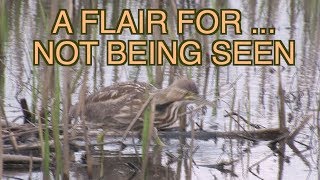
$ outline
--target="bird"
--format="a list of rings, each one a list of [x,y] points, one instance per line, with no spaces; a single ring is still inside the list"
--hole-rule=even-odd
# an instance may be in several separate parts
[[[166,88],[162,89],[158,89],[149,83],[141,82],[124,82],[116,83],[110,86],[105,87],[90,95],[85,100],[85,110],[84,115],[86,116],[86,120],[95,124],[102,124],[103,128],[109,130],[117,132],[122,132],[126,130],[146,103],[151,96],[155,104],[154,119],[154,127],[161,130],[170,126],[176,122],[179,118],[179,110],[184,106],[191,103],[199,95],[198,87],[192,79],[182,78],[176,80]],[[131,131],[140,131],[143,127],[143,113],[132,126]],[[71,107],[69,115],[73,118],[76,118],[80,116],[78,103]]]

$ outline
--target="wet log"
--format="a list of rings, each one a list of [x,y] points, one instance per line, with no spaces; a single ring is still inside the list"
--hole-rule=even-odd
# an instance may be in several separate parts
[[[281,130],[277,128],[278,129],[262,129],[251,131],[239,131],[219,132],[215,132],[199,131],[195,131],[195,136],[194,134],[195,139],[204,140],[206,140],[218,138],[241,139],[246,139],[254,141],[262,140],[267,141],[273,140],[278,138],[282,136],[287,133],[288,133],[288,130]],[[159,136],[163,138],[167,138],[172,139],[182,137],[191,138],[191,132],[170,131],[168,132],[159,132]]]
[[[200,140],[207,140],[219,138],[238,139],[246,139],[254,141],[264,140],[265,141],[271,141],[288,134],[289,132],[287,129],[283,130],[281,130],[277,128],[273,129],[262,129],[250,131],[234,131],[224,132],[216,131],[212,132],[204,131],[195,131],[194,134],[194,138]],[[159,131],[158,133],[159,137],[164,138],[172,139],[176,139],[180,138],[180,137],[191,138],[191,132],[171,131]],[[118,138],[123,136],[120,134],[106,134],[105,137],[108,138]],[[133,137],[139,137],[140,133],[136,132],[132,132],[134,133],[129,133],[128,136]],[[96,138],[98,133],[98,132],[94,131],[96,132],[89,133],[91,137],[92,138]],[[77,134],[77,138],[71,138],[74,140],[80,140],[81,138],[81,133]]]
[[[3,156],[3,162],[7,163],[11,162],[9,163],[29,163],[31,161],[35,163],[40,163],[42,162],[42,158],[38,157],[34,157],[22,155],[6,154],[1,155]]]

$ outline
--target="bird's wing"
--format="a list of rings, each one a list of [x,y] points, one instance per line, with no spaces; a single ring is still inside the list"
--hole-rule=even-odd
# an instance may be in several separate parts
[[[99,102],[104,101],[115,100],[129,94],[133,96],[140,96],[145,95],[146,92],[151,91],[152,91],[152,86],[146,83],[139,82],[133,83],[135,82],[127,82],[123,83],[118,83],[114,85],[103,88],[97,92],[93,94],[88,96],[86,100],[87,103]]]

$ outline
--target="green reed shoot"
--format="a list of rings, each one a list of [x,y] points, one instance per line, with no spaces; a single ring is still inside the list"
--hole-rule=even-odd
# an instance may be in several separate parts
[[[59,66],[55,66],[55,75],[54,100],[52,112],[52,116],[53,136],[55,149],[56,169],[56,179],[59,179],[60,175],[62,172],[63,161],[62,160],[61,144],[59,136],[60,136],[59,130],[60,116],[60,93],[61,95],[60,89]]]

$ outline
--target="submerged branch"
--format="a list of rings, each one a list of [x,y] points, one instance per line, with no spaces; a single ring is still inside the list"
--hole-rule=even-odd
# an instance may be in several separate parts
[[[267,141],[275,139],[281,136],[286,132],[279,129],[262,129],[264,130],[244,131],[239,131],[219,132],[195,131],[194,133],[194,137],[195,139],[206,140],[217,138],[221,138],[240,139],[246,139],[254,141],[260,140],[264,140]],[[175,131],[171,132],[159,132],[159,136],[165,138],[176,138],[183,137],[190,138],[191,136],[191,132],[180,132]]]
[[[264,127],[258,124],[254,124],[248,121],[242,116],[235,112],[232,112],[228,113],[228,111],[226,115],[224,115],[224,117],[228,117],[237,116],[247,124],[250,126],[256,128],[254,129],[259,129],[264,128]]]

